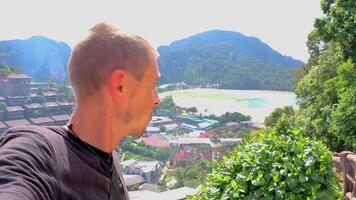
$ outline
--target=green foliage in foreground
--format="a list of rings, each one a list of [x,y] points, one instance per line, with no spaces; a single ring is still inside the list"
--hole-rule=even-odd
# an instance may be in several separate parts
[[[332,154],[324,144],[318,141],[311,140],[302,136],[297,131],[288,136],[271,133],[264,135],[261,134],[257,140],[245,142],[236,148],[229,158],[225,157],[223,162],[207,177],[207,183],[201,188],[201,193],[196,196],[189,197],[190,200],[205,199],[284,199],[299,199],[303,200],[308,199],[334,199],[340,197],[340,186],[337,178],[335,175],[335,170],[331,162]]]
[[[173,169],[171,173],[177,181],[176,185],[171,189],[175,188],[188,187],[195,188],[201,184],[203,182],[205,182],[206,175],[210,173],[213,167],[213,162],[208,160],[206,160],[203,158],[199,158],[199,159],[193,162],[187,162],[187,164],[183,167],[178,167]]]
[[[352,0],[321,0],[321,8],[324,14],[322,17],[316,19],[314,23],[314,29],[308,36],[307,44],[310,57],[307,64],[298,73],[296,78],[298,82],[295,89],[300,110],[298,110],[293,119],[285,118],[281,121],[280,125],[295,126],[305,135],[321,140],[333,150],[338,152],[346,150],[352,151],[356,150],[356,61],[356,1]],[[287,128],[279,128],[283,131]]]
[[[270,115],[265,118],[264,123],[267,126],[272,126],[276,125],[279,119],[284,115],[288,117],[294,115],[294,110],[292,106],[286,106],[282,108],[276,108]]]

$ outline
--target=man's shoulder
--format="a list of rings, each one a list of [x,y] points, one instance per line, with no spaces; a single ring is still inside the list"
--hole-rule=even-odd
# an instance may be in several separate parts
[[[63,127],[57,126],[47,126],[25,125],[21,125],[23,126],[18,126],[12,127],[10,128],[0,135],[0,142],[11,140],[18,138],[26,138],[30,140],[32,140],[36,142],[44,142],[49,143],[53,140],[64,135],[65,131]]]
[[[1,133],[0,137],[7,136],[11,134],[27,134],[29,133],[43,135],[54,134],[54,133],[58,135],[59,134],[61,135],[65,131],[63,126],[46,126],[28,125],[22,125],[20,126],[15,126],[8,129],[2,134]]]
[[[55,186],[57,181],[56,177],[58,162],[53,146],[45,136],[52,133],[44,127],[28,125],[13,127],[4,132],[0,137],[0,199],[4,199],[3,194],[10,194],[17,195],[22,198],[25,196],[29,199],[53,199],[51,195],[56,196],[56,191]]]

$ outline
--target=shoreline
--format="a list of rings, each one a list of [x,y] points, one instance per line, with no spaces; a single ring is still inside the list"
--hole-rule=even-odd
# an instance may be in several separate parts
[[[275,108],[287,106],[297,106],[294,92],[263,90],[232,90],[209,88],[196,88],[192,89],[170,91],[158,94],[162,98],[171,94],[176,105],[184,107],[190,107],[194,106],[198,109],[198,113],[205,115],[213,114],[219,116],[227,112],[237,112],[251,116],[251,120],[257,122],[263,122],[265,117],[269,115]]]

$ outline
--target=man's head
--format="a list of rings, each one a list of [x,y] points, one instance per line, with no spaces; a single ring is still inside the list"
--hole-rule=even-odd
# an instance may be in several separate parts
[[[111,128],[114,133],[125,128],[126,134],[130,134],[138,136],[142,135],[152,115],[154,105],[160,104],[156,89],[156,85],[159,75],[155,51],[143,38],[136,36],[129,36],[119,33],[117,29],[109,25],[102,23],[92,28],[89,36],[84,40],[75,46],[69,59],[68,68],[69,79],[71,83],[79,106],[85,102],[89,102],[97,104],[92,106],[104,106],[98,105],[98,101],[87,101],[90,99],[102,99],[102,104],[106,104],[105,108],[110,110],[110,117]],[[100,113],[87,113],[95,115]]]

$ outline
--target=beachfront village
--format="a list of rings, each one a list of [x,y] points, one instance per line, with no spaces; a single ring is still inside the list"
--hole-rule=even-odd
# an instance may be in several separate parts
[[[232,151],[240,143],[246,138],[250,137],[257,130],[264,128],[264,124],[251,121],[251,117],[238,113],[226,113],[220,116],[210,115],[204,115],[198,112],[197,108],[193,107],[186,108],[177,106],[174,102],[171,95],[162,99],[160,104],[155,110],[151,121],[148,126],[144,135],[140,138],[127,138],[116,148],[120,156],[120,160],[126,183],[130,192],[131,199],[185,199],[187,195],[192,195],[197,194],[207,175],[211,172],[215,162],[219,162]],[[172,84],[159,86],[158,91],[163,92],[188,89],[192,87],[182,83]],[[198,87],[216,87],[216,84],[212,84]]]
[[[74,99],[71,93],[71,88],[62,84],[54,84],[52,81],[36,83],[31,81],[32,77],[22,73],[5,74],[4,72],[0,72],[0,131],[2,132],[11,127],[22,125],[64,125],[69,119],[75,105]]]
[[[192,195],[198,193],[200,185],[204,183],[206,175],[210,173],[215,162],[223,159],[237,145],[256,130],[263,128],[263,124],[251,121],[249,116],[238,113],[226,113],[222,116],[206,115],[199,113],[195,107],[185,108],[174,105],[173,97],[169,96],[161,100],[161,104],[155,110],[151,121],[142,138],[125,138],[116,149],[118,153],[125,181],[132,199],[185,199],[186,195]],[[11,127],[21,125],[65,125],[76,106],[70,85],[55,83],[50,79],[46,82],[33,82],[31,77],[22,73],[7,74],[0,72],[0,133]],[[183,83],[159,87],[160,92],[171,90],[190,88]],[[213,87],[213,85],[205,87]]]

